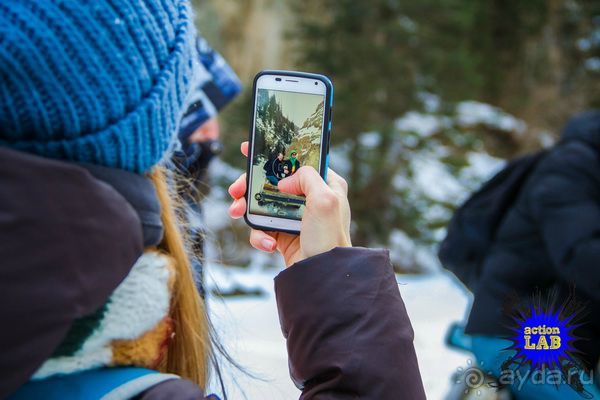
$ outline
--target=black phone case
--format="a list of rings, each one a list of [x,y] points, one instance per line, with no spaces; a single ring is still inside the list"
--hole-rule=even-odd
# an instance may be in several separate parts
[[[256,86],[258,78],[264,75],[275,75],[306,78],[318,80],[324,83],[326,87],[325,114],[325,120],[323,138],[325,146],[322,146],[321,163],[319,167],[319,174],[326,180],[329,161],[329,155],[333,100],[333,86],[331,80],[324,75],[311,73],[291,71],[269,70],[263,70],[256,75],[253,82],[253,97],[251,113],[249,136],[249,149],[252,149],[253,141],[254,116],[256,104]],[[298,234],[301,232],[293,230],[277,229],[272,227],[256,225],[249,221],[248,216],[250,200],[248,196],[249,194],[249,186],[250,180],[246,179],[246,192],[245,197],[247,206],[244,216],[245,222],[252,228],[265,231],[278,231],[294,234]],[[247,177],[249,177],[252,160],[248,156],[247,163]]]

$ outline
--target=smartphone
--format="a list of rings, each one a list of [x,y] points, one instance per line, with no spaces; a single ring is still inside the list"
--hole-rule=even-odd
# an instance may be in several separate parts
[[[278,181],[296,173],[301,166],[313,166],[325,180],[328,167],[328,159],[331,129],[331,112],[333,104],[333,87],[330,79],[323,75],[301,72],[269,70],[258,73],[254,79],[253,92],[253,107],[249,143],[246,198],[247,206],[245,217],[246,223],[255,229],[299,233],[301,221],[305,205],[305,197],[279,192]]]

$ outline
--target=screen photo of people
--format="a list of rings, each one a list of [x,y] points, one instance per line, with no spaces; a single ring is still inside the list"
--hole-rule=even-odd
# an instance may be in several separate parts
[[[305,201],[303,196],[296,196],[278,191],[278,184],[280,180],[296,173],[301,166],[311,166],[318,170],[320,161],[324,105],[324,95],[264,89],[258,89],[256,104],[254,145],[250,207],[250,213],[261,215],[300,220],[302,216]]]

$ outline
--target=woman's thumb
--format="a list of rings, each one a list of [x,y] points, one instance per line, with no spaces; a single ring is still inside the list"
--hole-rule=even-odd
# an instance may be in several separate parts
[[[291,176],[283,179],[278,183],[278,189],[282,192],[298,195],[302,195],[309,196],[323,192],[327,189],[326,183],[313,167],[308,166],[304,166]]]

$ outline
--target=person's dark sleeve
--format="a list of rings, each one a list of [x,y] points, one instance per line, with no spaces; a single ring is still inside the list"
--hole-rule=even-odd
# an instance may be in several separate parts
[[[559,163],[548,173],[543,176],[532,191],[531,205],[534,212],[534,216],[539,225],[542,238],[557,274],[573,284],[595,302],[600,301],[600,270],[598,266],[600,258],[600,204],[598,200],[599,187],[597,177],[600,166],[594,154],[578,152],[567,149],[563,153]]]
[[[202,390],[197,385],[190,381],[182,379],[174,379],[165,381],[150,388],[134,398],[133,400],[198,400],[211,399],[209,398],[205,398]]]
[[[336,248],[330,251],[302,261],[281,272],[275,279],[275,290],[282,330],[287,342],[290,372],[293,381],[302,391],[301,399],[342,399],[413,400],[426,399],[413,344],[413,331],[400,294],[387,251],[358,248]]]

